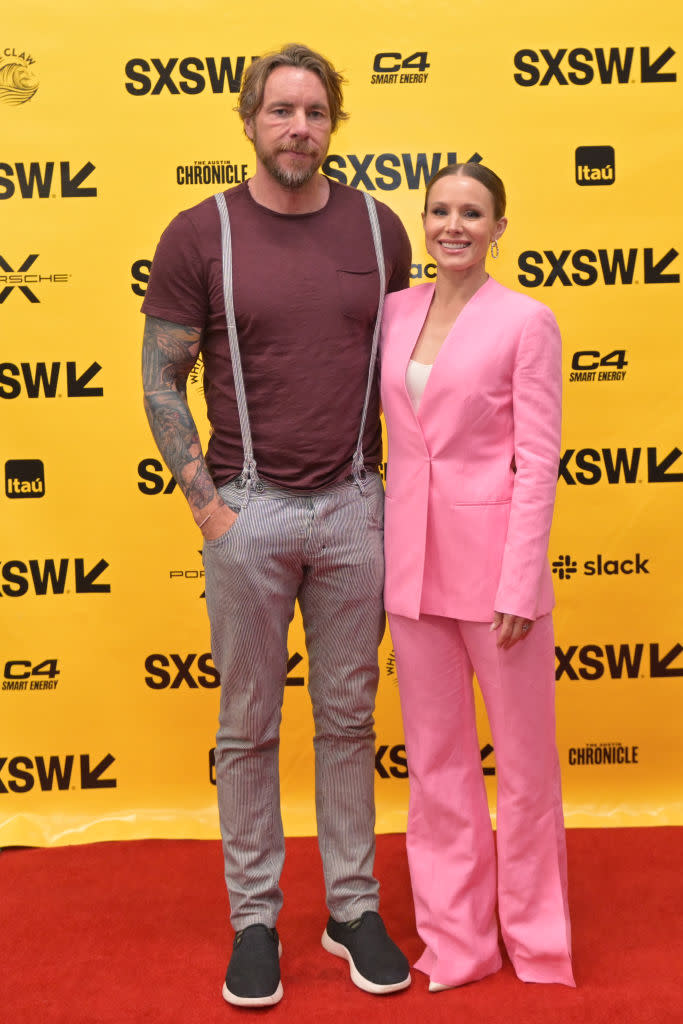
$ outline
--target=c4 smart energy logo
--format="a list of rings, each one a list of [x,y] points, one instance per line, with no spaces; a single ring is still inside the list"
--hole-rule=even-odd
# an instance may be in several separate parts
[[[17,52],[16,48],[6,46],[0,53],[0,102],[14,106],[19,106],[31,100],[37,91],[39,84],[34,68],[35,60],[27,51]]]
[[[577,184],[581,186],[599,186],[612,185],[615,180],[615,152],[612,146],[581,146],[575,150],[575,179]]]
[[[581,350],[572,354],[569,382],[594,382],[598,381],[619,382],[624,380],[626,376],[628,363],[626,350],[614,350],[607,352],[602,352],[595,350]]]
[[[370,80],[370,85],[402,85],[425,84],[429,76],[429,59],[426,51],[419,51],[405,55],[399,52],[379,52],[373,57],[372,74]]]
[[[60,670],[58,666],[58,658],[48,658],[34,664],[32,661],[24,659],[12,659],[5,662],[3,675],[2,692],[35,692],[54,691],[59,683]]]

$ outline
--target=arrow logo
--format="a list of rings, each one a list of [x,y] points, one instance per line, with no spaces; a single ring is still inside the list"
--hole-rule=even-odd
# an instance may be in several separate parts
[[[64,198],[97,197],[97,187],[82,187],[82,183],[95,170],[95,166],[89,161],[78,171],[71,177],[70,164],[67,160],[60,162],[61,180],[61,193]]]
[[[672,47],[668,46],[651,64],[650,59],[650,47],[640,47],[641,57],[641,81],[645,83],[675,82],[677,77],[675,72],[661,72],[661,68],[674,56],[675,52]]]
[[[657,449],[654,447],[648,447],[648,478],[649,482],[683,482],[683,473],[679,472],[673,473],[666,472],[683,453],[677,446],[671,450],[667,455],[663,457],[661,462],[657,463]]]
[[[676,643],[674,647],[666,654],[660,658],[659,651],[659,644],[655,643],[650,643],[650,674],[652,678],[671,677],[678,677],[683,676],[683,667],[673,668],[670,667],[672,663],[683,651],[683,647],[680,643]]]
[[[103,394],[103,388],[99,387],[87,387],[88,384],[102,368],[97,362],[92,363],[80,376],[77,376],[76,366],[76,362],[67,362],[67,391],[68,397],[101,397]]]
[[[91,768],[90,763],[90,756],[86,754],[80,754],[81,785],[81,789],[114,788],[117,786],[117,779],[113,778],[105,779],[101,777],[108,768],[114,762],[115,758],[109,753],[97,764]]]
[[[25,273],[32,265],[38,257],[38,254],[30,254],[16,272],[13,269],[1,255],[0,258],[0,267],[7,273]],[[40,301],[30,288],[25,285],[19,285],[19,290],[24,294],[28,301],[36,304]],[[15,286],[16,285],[7,285],[0,293],[0,305],[4,302]]]
[[[297,686],[302,686],[305,684],[305,680],[303,676],[292,677],[289,674],[303,659],[301,655],[296,651],[288,660],[287,665],[287,674],[286,685]]]
[[[101,559],[87,574],[84,567],[84,559],[80,558],[75,558],[75,585],[77,593],[108,593],[112,590],[109,584],[94,582],[110,564],[105,559]]]
[[[480,758],[483,763],[494,751],[492,744],[487,744],[482,748],[480,750]],[[495,776],[495,767],[486,766],[482,766],[482,769],[484,776]]]
[[[664,274],[663,271],[679,254],[673,247],[656,263],[654,262],[653,249],[649,248],[644,248],[644,279],[645,283],[678,283],[680,280],[680,275],[676,273],[672,274]]]

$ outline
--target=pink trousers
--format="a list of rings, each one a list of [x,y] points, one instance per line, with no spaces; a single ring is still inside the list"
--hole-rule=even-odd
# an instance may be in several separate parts
[[[501,968],[496,903],[504,945],[520,980],[573,985],[566,856],[559,764],[555,738],[555,664],[552,620],[549,614],[537,620],[526,638],[508,650],[499,650],[489,624],[424,615],[418,620],[388,615],[395,650],[410,780],[407,846],[418,932],[427,947],[415,966],[441,985],[459,985],[479,979]],[[497,782],[497,840],[495,847],[485,788],[475,718],[472,672],[478,677],[493,737]]]

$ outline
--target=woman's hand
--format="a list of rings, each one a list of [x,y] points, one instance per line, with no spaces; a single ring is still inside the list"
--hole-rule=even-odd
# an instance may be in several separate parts
[[[507,613],[495,611],[490,631],[498,631],[497,648],[509,649],[522,639],[526,637],[533,626],[533,622],[527,619]]]

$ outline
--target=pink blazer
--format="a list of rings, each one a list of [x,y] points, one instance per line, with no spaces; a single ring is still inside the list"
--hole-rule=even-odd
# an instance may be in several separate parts
[[[437,356],[418,410],[414,413],[405,385],[406,368],[430,305],[435,285],[427,284],[387,295],[381,341],[381,394],[388,435],[388,466],[385,514],[386,604],[387,611],[415,619],[423,612],[474,621],[491,621],[495,609],[532,619],[551,610],[554,600],[547,553],[560,457],[561,403],[561,340],[555,317],[547,307],[528,296],[511,291],[489,278],[463,309]]]

